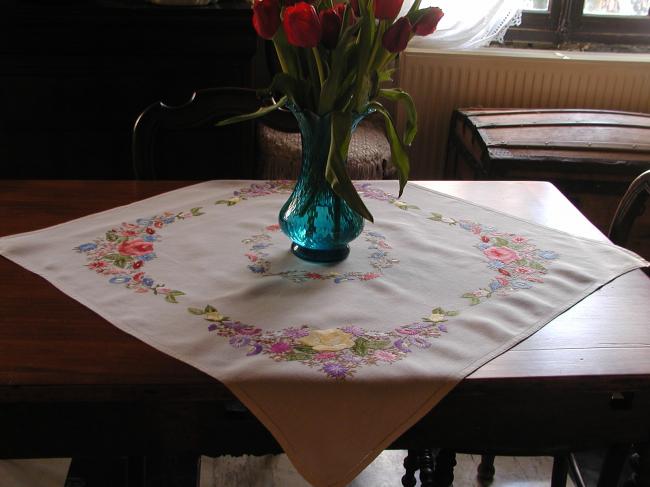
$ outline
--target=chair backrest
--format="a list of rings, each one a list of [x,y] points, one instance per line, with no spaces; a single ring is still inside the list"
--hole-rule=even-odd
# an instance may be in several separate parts
[[[216,122],[232,116],[256,111],[262,105],[262,101],[256,94],[255,90],[235,88],[211,88],[195,92],[188,102],[180,106],[168,106],[160,102],[151,105],[140,114],[133,129],[132,150],[134,172],[136,179],[217,179],[221,178],[244,179],[255,178],[257,171],[255,165],[255,126],[253,122],[244,122],[223,127],[216,127]]]
[[[634,222],[644,213],[647,202],[650,198],[650,170],[643,173],[632,182],[619,204],[609,230],[609,235],[610,240],[618,245],[627,246],[629,242],[630,236]]]

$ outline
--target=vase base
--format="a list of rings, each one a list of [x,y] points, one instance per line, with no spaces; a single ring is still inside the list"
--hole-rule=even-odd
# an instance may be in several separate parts
[[[341,261],[345,259],[349,255],[350,251],[349,246],[340,247],[338,248],[325,250],[319,249],[309,249],[293,242],[291,245],[291,250],[293,254],[302,259],[307,261],[329,263]]]

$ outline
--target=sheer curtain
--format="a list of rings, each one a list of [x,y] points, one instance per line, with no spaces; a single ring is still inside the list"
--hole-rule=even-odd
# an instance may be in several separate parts
[[[487,45],[492,41],[502,41],[506,31],[511,26],[521,24],[521,12],[524,0],[422,0],[421,7],[436,6],[442,8],[445,14],[434,34],[426,37],[414,37],[408,47],[423,47],[437,49],[469,49]],[[405,0],[401,13],[405,14],[412,4],[413,0]]]

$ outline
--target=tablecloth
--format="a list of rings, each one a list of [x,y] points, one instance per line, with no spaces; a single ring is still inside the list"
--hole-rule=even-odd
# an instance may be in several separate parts
[[[277,213],[291,191],[291,182],[209,181],[49,228],[0,239],[0,253],[41,276],[124,331],[222,381],[270,430],[301,474],[315,486],[342,486],[352,480],[374,457],[438,403],[462,378],[525,338],[616,276],[649,264],[631,252],[608,243],[577,237],[411,184],[399,200],[393,193],[396,182],[358,182],[357,189],[376,218],[351,245],[351,257],[338,264],[311,264],[294,257],[277,223]]]

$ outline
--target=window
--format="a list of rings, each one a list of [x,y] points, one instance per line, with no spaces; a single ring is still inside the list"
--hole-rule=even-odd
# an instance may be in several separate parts
[[[526,43],[536,46],[558,46],[571,43],[586,43],[636,45],[650,45],[650,0],[524,0],[525,8],[521,26],[511,28],[506,36],[506,41],[517,43]]]

